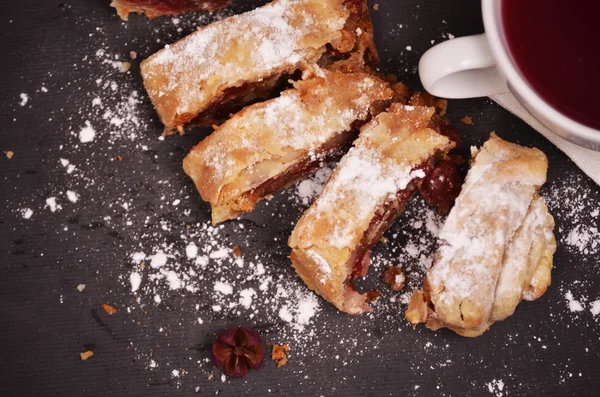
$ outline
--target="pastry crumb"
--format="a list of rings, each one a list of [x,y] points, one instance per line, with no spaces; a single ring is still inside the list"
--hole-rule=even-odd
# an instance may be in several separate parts
[[[6,152],[6,156],[9,160],[10,159],[14,156],[14,152],[10,151],[8,151]]]
[[[80,352],[80,357],[83,362],[94,355],[94,352],[92,351],[86,351],[81,353]]]
[[[123,62],[120,67],[119,71],[122,73],[125,73],[129,71],[131,67],[131,63],[129,62]]]
[[[461,119],[461,122],[467,125],[471,125],[472,123],[472,117],[468,116],[466,116]]]
[[[241,253],[241,248],[237,244],[233,246],[232,252],[235,257],[241,257],[242,251]]]
[[[131,60],[135,60],[137,57],[137,52],[134,51],[130,51],[129,56],[129,57]]]
[[[288,361],[286,352],[289,351],[289,345],[285,344],[281,345],[275,344],[273,344],[272,354],[271,356],[272,360],[276,362],[278,368],[283,366],[287,364]]]
[[[377,289],[367,292],[367,302],[370,303],[376,301],[381,295],[381,290]]]
[[[101,304],[102,308],[104,309],[107,314],[112,315],[118,312],[117,309],[110,305],[106,304]]]
[[[403,288],[405,284],[406,278],[403,271],[401,267],[396,267],[390,265],[383,275],[384,279],[384,283],[390,287],[394,291],[399,291]]]
[[[376,12],[377,11],[379,10],[379,3],[375,3],[373,6],[373,8]]]

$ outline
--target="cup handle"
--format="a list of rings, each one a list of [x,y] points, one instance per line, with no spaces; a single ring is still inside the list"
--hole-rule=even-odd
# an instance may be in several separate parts
[[[505,79],[499,73],[485,34],[454,39],[438,44],[427,51],[422,57],[419,63],[419,72],[422,83],[425,89],[434,96],[457,99],[481,97],[509,92]]]

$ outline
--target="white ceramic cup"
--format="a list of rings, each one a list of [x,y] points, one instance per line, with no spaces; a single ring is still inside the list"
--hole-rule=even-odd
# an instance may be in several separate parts
[[[539,121],[555,133],[576,144],[600,151],[600,132],[568,117],[556,110],[537,94],[521,74],[512,59],[504,36],[501,15],[501,0],[482,0],[482,12],[486,34],[457,38],[437,45],[426,52],[420,60],[419,71],[422,83],[426,90],[433,95],[445,98],[470,98],[495,95],[510,92]]]

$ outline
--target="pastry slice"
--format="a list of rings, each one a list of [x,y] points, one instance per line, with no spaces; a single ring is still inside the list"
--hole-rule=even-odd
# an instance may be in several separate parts
[[[367,73],[346,73],[316,70],[320,75],[294,84],[295,88],[283,92],[280,97],[265,102],[252,105],[235,115],[197,145],[184,160],[183,165],[185,171],[193,180],[203,199],[211,204],[213,224],[234,218],[243,213],[252,211],[257,202],[315,170],[327,154],[351,142],[360,126],[389,101],[393,94],[389,84]]]
[[[129,13],[134,12],[145,15],[150,19],[161,16],[177,15],[185,12],[204,11],[211,11],[226,7],[232,0],[113,0],[111,6],[116,8],[118,14],[122,19],[127,20]]]
[[[229,114],[258,99],[267,99],[284,84],[293,73],[309,69],[327,52],[335,53],[323,65],[329,65],[338,59],[346,59],[352,51],[364,50],[363,59],[376,60],[376,54],[372,40],[372,32],[354,31],[348,32],[349,25],[354,27],[352,11],[365,10],[357,7],[365,0],[276,0],[271,3],[252,11],[215,22],[207,26],[154,54],[142,63],[141,71],[146,89],[165,127],[165,133],[182,132],[187,125],[211,125],[223,121]],[[355,69],[360,68],[358,62],[351,62]],[[350,11],[346,3],[355,5]],[[369,51],[362,47],[369,46]]]
[[[546,180],[547,158],[541,151],[509,143],[492,134],[490,138],[474,156],[473,163],[461,192],[440,234],[439,247],[435,255],[432,267],[426,275],[423,292],[417,291],[412,298],[405,316],[412,323],[425,322],[427,327],[436,330],[443,327],[451,329],[462,336],[473,337],[481,335],[496,321],[502,320],[513,313],[517,305],[523,298],[532,300],[542,295],[550,283],[550,274],[556,243],[553,233],[554,221],[538,191]]]
[[[291,260],[296,271],[309,287],[344,312],[356,314],[372,310],[366,303],[367,295],[356,292],[351,282],[355,277],[367,275],[371,249],[403,210],[407,202],[439,158],[443,157],[455,146],[451,140],[430,128],[435,111],[434,107],[418,107],[393,104],[388,112],[381,113],[361,129],[360,135],[348,153],[344,156],[320,195],[298,222],[288,242],[292,249]]]

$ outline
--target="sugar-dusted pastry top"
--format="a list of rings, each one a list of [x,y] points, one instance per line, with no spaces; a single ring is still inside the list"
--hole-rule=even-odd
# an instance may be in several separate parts
[[[113,0],[111,6],[116,8],[118,14],[122,19],[127,20],[129,13],[134,12],[146,15],[149,18],[154,18],[159,16],[176,15],[186,12],[203,11],[211,11],[226,7],[232,0]]]
[[[556,247],[552,231],[554,223],[538,193],[541,186],[546,181],[547,158],[540,150],[523,147],[507,142],[492,134],[490,138],[476,154],[473,163],[456,203],[440,233],[440,242],[432,266],[425,279],[424,293],[415,293],[406,316],[414,324],[425,321],[431,329],[447,327],[464,336],[479,336],[495,321],[502,320],[511,314],[533,282],[534,274],[538,275],[531,297],[542,295],[550,281],[549,272],[552,266],[552,256]]]
[[[343,311],[354,314],[372,310],[366,303],[366,296],[355,291],[349,282],[359,273],[363,276],[368,266],[368,251],[376,242],[369,236],[382,233],[380,222],[386,228],[403,208],[403,204],[411,195],[419,181],[426,176],[426,170],[439,154],[447,153],[454,145],[448,138],[437,133],[428,126],[436,109],[429,107],[417,107],[394,104],[389,111],[382,113],[362,128],[361,132],[352,149],[344,156],[319,197],[305,213],[296,226],[289,241],[292,252],[293,265],[308,286]],[[388,208],[393,208],[393,214],[388,215]]]
[[[295,88],[283,92],[280,97],[247,107],[222,125],[212,134],[199,143],[184,160],[184,170],[194,181],[203,199],[211,203],[213,210],[213,223],[226,220],[253,209],[254,204],[272,191],[266,191],[256,197],[254,191],[273,179],[284,177],[290,182],[302,174],[304,162],[318,162],[322,153],[349,142],[355,135],[339,136],[345,132],[352,131],[355,122],[368,120],[374,105],[390,99],[393,94],[387,83],[367,73],[344,74],[340,72],[316,70],[320,75],[294,83]]]
[[[145,86],[158,113],[167,130],[181,129],[204,111],[232,97],[247,95],[246,85],[261,84],[275,76],[293,72],[317,61],[326,49],[326,45],[341,36],[349,14],[342,0],[276,0],[252,11],[215,22],[152,55],[142,63],[141,70]]]

